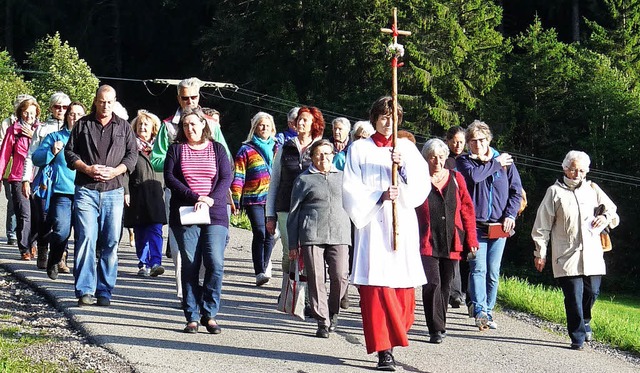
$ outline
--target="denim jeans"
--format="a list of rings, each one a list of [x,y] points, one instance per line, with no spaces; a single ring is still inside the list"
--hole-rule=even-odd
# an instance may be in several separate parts
[[[477,231],[479,246],[475,259],[469,260],[470,272],[469,290],[474,308],[474,315],[484,312],[491,316],[497,297],[501,261],[507,238],[489,239],[480,237],[487,232]]]
[[[192,225],[188,226],[171,226],[179,248],[182,263],[181,274],[182,290],[183,294],[182,305],[187,322],[200,321],[200,317],[207,318],[215,318],[220,308],[220,301],[224,267],[224,253],[228,231],[227,227],[216,225]],[[203,284],[199,286],[199,275],[201,264],[204,264],[205,272]]]
[[[163,241],[162,236],[162,224],[146,224],[144,225],[138,225],[134,226],[136,253],[139,259],[138,268],[146,267],[150,268],[156,265],[161,265],[162,259],[162,245]]]
[[[17,182],[10,182],[11,192],[12,198],[17,220],[16,229],[17,240],[20,253],[24,253],[30,251],[32,245],[35,240],[35,235],[32,230],[31,215],[31,201],[22,194],[22,182]]]
[[[114,190],[103,192],[76,186],[74,203],[75,217],[75,259],[74,264],[75,294],[78,298],[86,294],[111,299],[112,293],[116,283],[118,264],[117,252],[119,239],[121,234],[124,202],[124,188],[119,188]],[[98,249],[99,253],[96,266],[96,253]]]
[[[591,330],[589,326],[592,317],[591,312],[593,306],[599,294],[601,278],[599,274],[594,276],[580,276],[560,277],[557,279],[563,291],[568,332],[573,344],[582,345],[585,340],[586,332]]]
[[[73,223],[73,217],[74,213],[73,206],[74,196],[66,194],[52,194],[47,218],[51,226],[50,245],[50,250],[47,267],[49,268],[59,263],[67,247],[68,240],[70,236]]]
[[[273,236],[266,231],[265,209],[265,205],[246,205],[244,208],[250,221],[253,233],[252,248],[252,258],[255,275],[265,272],[269,262],[274,243]]]
[[[7,239],[16,239],[16,227],[17,223],[16,216],[13,203],[12,194],[10,185],[8,180],[2,180],[5,196],[7,200],[6,211],[6,233]]]

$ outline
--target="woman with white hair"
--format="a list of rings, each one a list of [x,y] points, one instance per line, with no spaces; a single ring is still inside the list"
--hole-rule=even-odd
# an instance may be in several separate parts
[[[56,92],[50,96],[49,105],[49,109],[50,113],[46,121],[34,131],[24,165],[22,179],[22,191],[25,198],[30,198],[32,190],[31,187],[31,182],[36,180],[42,180],[48,176],[42,174],[42,170],[34,167],[32,159],[32,155],[38,148],[46,136],[51,133],[57,132],[63,128],[65,115],[71,102],[69,96],[62,92]],[[41,189],[38,193],[34,194],[32,206],[32,225],[37,231],[37,268],[46,270],[49,240],[49,234],[51,227],[46,218],[49,204],[50,194],[46,189]],[[35,179],[34,178],[34,172],[38,171]],[[37,186],[38,185],[34,185],[34,190]]]
[[[422,288],[422,295],[425,315],[430,337],[429,343],[441,343],[446,333],[446,313],[450,290],[456,264],[462,259],[463,248],[467,247],[475,254],[479,245],[477,241],[474,206],[467,189],[464,177],[458,172],[445,168],[445,163],[449,155],[449,147],[441,139],[430,139],[423,145],[422,154],[429,166],[429,173],[431,177],[431,190],[426,200],[416,210],[419,224],[421,257],[427,282]]]
[[[343,170],[347,151],[351,142],[349,134],[351,128],[351,124],[347,118],[341,117],[337,117],[332,122],[332,132],[333,136],[330,140],[334,147],[334,154],[333,163],[338,170]]]
[[[376,132],[372,125],[369,121],[357,121],[354,125],[350,133],[351,142],[364,138],[368,138]]]
[[[252,255],[254,270],[256,278],[256,286],[262,286],[269,281],[271,276],[269,268],[271,253],[274,243],[274,238],[266,229],[266,213],[265,209],[267,196],[271,179],[271,171],[274,157],[278,147],[274,139],[276,131],[273,117],[269,113],[259,112],[251,120],[251,127],[247,138],[239,150],[235,158],[235,170],[234,177],[231,187],[232,197],[237,213],[242,207],[246,212],[251,224],[253,234],[252,247]]]
[[[619,223],[616,206],[597,184],[585,179],[589,171],[590,159],[586,153],[579,151],[569,151],[562,164],[564,175],[547,189],[545,196],[539,207],[531,235],[535,244],[534,257],[534,265],[538,271],[542,271],[549,256],[549,244],[551,244],[550,253],[553,273],[563,291],[568,333],[571,339],[571,349],[581,350],[585,341],[591,341],[593,336],[590,324],[592,316],[591,311],[599,293],[601,278],[606,272],[602,246],[599,233],[606,228],[615,228]]]

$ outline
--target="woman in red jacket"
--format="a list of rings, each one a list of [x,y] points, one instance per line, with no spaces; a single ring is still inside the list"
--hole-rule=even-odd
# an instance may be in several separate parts
[[[462,258],[463,247],[470,249],[472,253],[476,251],[478,246],[476,231],[474,207],[463,177],[457,171],[445,169],[444,165],[449,153],[449,148],[441,139],[431,139],[425,143],[421,153],[428,163],[432,186],[431,191],[424,203],[416,209],[420,230],[420,248],[423,265],[427,279],[427,284],[423,285],[422,292],[425,315],[430,337],[429,343],[441,343],[446,334],[446,311],[455,264]]]

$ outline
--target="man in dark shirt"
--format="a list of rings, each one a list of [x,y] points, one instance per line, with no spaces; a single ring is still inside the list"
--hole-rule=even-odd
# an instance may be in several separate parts
[[[74,203],[75,258],[74,263],[75,291],[79,306],[83,306],[93,304],[93,296],[97,297],[97,306],[109,306],[117,275],[117,249],[121,233],[124,201],[124,173],[134,171],[137,160],[137,147],[134,134],[128,122],[111,111],[116,100],[116,92],[111,86],[104,85],[99,87],[94,100],[91,113],[78,121],[74,126],[65,149],[65,155],[68,166],[76,171]],[[98,252],[98,260],[96,264],[96,252]]]

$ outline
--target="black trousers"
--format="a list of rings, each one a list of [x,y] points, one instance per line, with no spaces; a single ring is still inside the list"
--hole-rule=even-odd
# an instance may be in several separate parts
[[[428,329],[430,334],[446,331],[446,314],[451,284],[454,275],[455,265],[458,261],[446,258],[440,258],[429,256],[421,256],[424,269],[428,284],[422,286],[422,291],[423,305]]]

